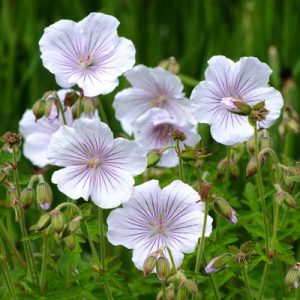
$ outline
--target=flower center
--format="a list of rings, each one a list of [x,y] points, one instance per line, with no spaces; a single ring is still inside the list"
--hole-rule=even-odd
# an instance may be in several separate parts
[[[159,107],[167,101],[167,96],[163,94],[161,95],[157,98],[154,98],[150,100],[152,108],[153,107]]]
[[[93,59],[88,55],[86,59],[80,59],[80,65],[83,69],[87,69],[89,67],[93,65]]]
[[[239,101],[244,101],[239,97],[223,97],[221,100],[221,105],[225,108],[229,110],[237,110],[237,108],[235,104],[234,103],[234,102]]]
[[[159,125],[155,128],[155,132],[157,136],[158,139],[163,142],[168,142],[170,137],[171,137],[171,133],[173,132],[174,128],[171,124],[162,124],[160,125]]]
[[[154,226],[156,235],[157,234],[165,234],[165,224],[164,217],[161,213],[159,217],[159,218],[156,224]]]
[[[97,168],[100,164],[101,163],[99,158],[98,157],[94,157],[92,158],[87,162],[87,166],[90,168]]]

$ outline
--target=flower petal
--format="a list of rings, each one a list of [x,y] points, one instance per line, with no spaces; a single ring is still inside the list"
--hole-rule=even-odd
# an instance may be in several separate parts
[[[98,206],[105,209],[108,208],[113,208],[118,206],[129,199],[131,195],[133,190],[134,180],[132,176],[128,172],[121,170],[117,170],[109,167],[107,168],[100,166],[98,170],[95,171],[94,175],[91,180],[91,185],[93,188],[91,191],[91,198],[94,203]]]
[[[91,171],[87,166],[81,165],[76,166],[69,166],[60,170],[54,172],[52,176],[52,182],[57,184],[58,188],[61,192],[65,194],[72,199],[78,199],[81,197],[87,201],[89,197],[90,193],[90,189]]]
[[[206,80],[214,82],[220,91],[221,95],[230,95],[231,93],[230,80],[230,73],[231,69],[234,65],[234,62],[224,56],[213,56],[208,62],[208,68],[206,69],[205,76]]]
[[[225,145],[231,145],[249,140],[253,136],[254,132],[253,127],[248,123],[248,117],[235,114],[230,112],[225,109],[223,109],[216,115],[214,123],[211,124],[211,132],[212,136],[216,141]]]
[[[268,65],[260,61],[255,57],[242,57],[239,61],[235,63],[232,69],[231,76],[232,84],[231,82],[233,92],[236,93],[231,96],[244,96],[244,94],[249,92],[254,89],[267,86],[269,79],[270,75],[272,71]]]

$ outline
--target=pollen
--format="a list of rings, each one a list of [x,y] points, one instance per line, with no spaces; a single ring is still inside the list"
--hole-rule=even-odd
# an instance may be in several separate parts
[[[90,168],[97,168],[100,164],[100,159],[97,157],[95,157],[91,159],[87,162],[87,166]]]

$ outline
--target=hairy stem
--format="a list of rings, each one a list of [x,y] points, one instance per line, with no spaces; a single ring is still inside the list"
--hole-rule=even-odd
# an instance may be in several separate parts
[[[43,249],[42,260],[42,264],[40,276],[40,285],[42,295],[44,293],[45,285],[46,273],[48,258],[48,236],[45,232],[43,239]]]
[[[242,271],[244,279],[244,281],[246,289],[248,300],[252,300],[253,299],[252,292],[251,292],[249,280],[247,272],[247,267],[243,262],[242,267]]]
[[[181,151],[180,146],[180,142],[177,138],[176,142],[176,146],[178,157],[179,162],[178,169],[179,175],[179,179],[184,182],[184,177],[183,162],[179,155]]]

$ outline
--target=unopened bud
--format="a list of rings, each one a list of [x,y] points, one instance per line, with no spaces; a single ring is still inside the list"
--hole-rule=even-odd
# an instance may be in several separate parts
[[[70,235],[68,236],[63,240],[68,248],[69,248],[70,251],[73,251],[76,247],[76,240],[74,235]]]
[[[52,97],[47,100],[46,101],[44,111],[44,116],[48,118],[53,114],[53,110],[56,104],[56,99]],[[53,120],[54,118],[55,117],[57,116],[53,116]]]
[[[180,284],[185,287],[189,294],[197,294],[198,292],[198,288],[196,283],[192,280],[188,279],[183,279],[185,280],[182,280]]]
[[[246,177],[250,177],[256,174],[257,172],[257,168],[255,155],[254,157],[253,155],[249,162],[246,168]],[[258,156],[258,163],[260,164],[260,168],[264,168],[263,167],[267,159],[267,153],[261,154],[261,152]]]
[[[237,221],[236,213],[235,211],[225,199],[218,197],[218,199],[217,197],[213,203],[213,206],[217,213],[222,216],[228,221],[235,224]]]
[[[300,277],[299,270],[299,263],[296,263],[294,267],[290,268],[286,275],[285,280],[286,285],[291,289],[294,288],[298,288],[299,282],[299,275]]]
[[[82,110],[84,114],[89,115],[93,115],[95,113],[96,105],[96,99],[94,98],[87,97],[83,97],[82,100]]]
[[[79,113],[79,100],[77,100],[74,105],[73,105],[71,110],[72,112],[73,119],[76,119],[78,117]]]
[[[45,109],[46,101],[43,99],[38,99],[40,100],[36,101],[32,108],[32,111],[36,119],[39,119],[43,117],[45,113]]]
[[[47,213],[43,215],[42,215],[38,221],[35,228],[36,231],[40,231],[46,228],[50,225],[51,221],[51,218],[49,214]]]
[[[9,152],[12,152],[12,149],[15,147],[19,147],[21,143],[21,138],[20,134],[15,133],[11,132],[7,132],[3,134],[0,139],[4,144],[3,149]]]
[[[294,200],[293,196],[286,192],[282,192],[284,193],[284,203],[288,206],[292,208],[296,208],[297,206],[295,199]]]
[[[186,288],[182,286],[183,287],[179,287],[177,291],[177,299],[180,300],[188,300],[188,293]]]
[[[25,210],[29,208],[34,200],[35,196],[35,192],[34,192],[33,188],[29,187],[27,187],[21,191],[20,198],[20,202],[22,206]]]
[[[186,146],[186,148],[182,151],[179,154],[180,159],[187,162],[192,161],[193,161],[204,158],[212,154],[205,154],[202,149],[196,149]]]
[[[161,256],[157,259],[156,266],[156,270],[158,278],[162,281],[165,281],[170,272],[170,265],[168,260],[165,256]]]
[[[149,168],[156,165],[160,160],[161,156],[161,152],[158,150],[154,150],[150,151],[147,155],[147,168]]]
[[[235,159],[231,159],[230,162],[230,172],[232,177],[234,178],[238,178],[240,174],[240,171],[236,160]]]
[[[153,270],[156,264],[157,260],[157,256],[153,255],[149,255],[151,256],[148,256],[144,262],[143,267],[144,275],[145,277],[149,275]]]
[[[52,190],[51,189],[50,185],[46,182],[39,182],[36,187],[36,198],[37,202],[39,205],[43,210],[47,210],[50,208],[53,198]]]
[[[64,217],[60,210],[54,209],[49,214],[51,217],[51,225],[55,232],[59,234],[63,229],[64,225]]]
[[[207,182],[205,181],[200,183],[199,193],[201,197],[201,198],[204,202],[208,197],[211,191],[212,185],[210,182]]]
[[[248,142],[247,140],[246,146],[247,144],[247,149],[249,153],[254,155],[255,151],[255,141],[253,136]]]
[[[80,226],[80,222],[82,218],[81,216],[77,216],[70,221],[70,222],[65,225],[63,231],[60,233],[59,238],[64,238],[70,235],[76,231]]]
[[[77,101],[79,96],[75,91],[72,91],[67,93],[66,92],[65,97],[63,102],[64,104],[64,106],[69,106],[69,107],[73,106],[76,101]]]
[[[174,300],[176,295],[175,294],[175,290],[173,284],[170,284],[166,289],[166,300]]]
[[[261,142],[261,149],[271,148],[270,147],[272,146],[272,142],[268,131],[265,129],[261,130],[260,133],[259,138]]]
[[[250,115],[251,111],[252,113],[252,108],[245,102],[241,100],[236,100],[234,101],[233,102],[233,103],[238,110],[238,112],[242,113],[244,115]]]
[[[175,57],[169,57],[168,59],[164,60],[159,63],[159,66],[174,74],[178,74],[180,69],[180,67],[178,63],[177,62]]]
[[[233,258],[232,254],[228,253],[226,253],[212,259],[207,265],[205,269],[206,273],[212,273],[217,272],[222,269],[226,267],[227,267],[228,263],[233,260]]]

